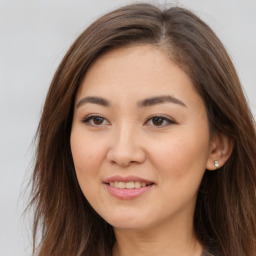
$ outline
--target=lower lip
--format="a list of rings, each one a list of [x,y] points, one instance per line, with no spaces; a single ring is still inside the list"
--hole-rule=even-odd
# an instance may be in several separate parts
[[[129,199],[133,199],[138,197],[148,191],[154,186],[152,185],[150,185],[143,187],[131,189],[123,189],[112,187],[108,184],[106,184],[106,186],[110,194],[120,199],[124,199],[128,200]]]

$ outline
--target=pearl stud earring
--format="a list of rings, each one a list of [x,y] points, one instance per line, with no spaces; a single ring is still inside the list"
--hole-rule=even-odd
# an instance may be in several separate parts
[[[214,160],[214,165],[217,169],[219,166],[219,161],[218,160]]]

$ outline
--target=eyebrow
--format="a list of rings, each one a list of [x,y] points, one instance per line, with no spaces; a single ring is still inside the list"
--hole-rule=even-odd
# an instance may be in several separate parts
[[[138,107],[146,107],[164,103],[169,102],[173,103],[186,107],[185,103],[178,99],[173,96],[167,95],[162,95],[164,96],[159,96],[143,99],[145,100],[140,101],[137,103]],[[76,106],[77,108],[87,103],[91,103],[96,104],[107,107],[111,105],[109,101],[103,98],[94,96],[90,96],[88,97],[82,98],[77,104]]]
[[[169,102],[173,103],[186,107],[185,103],[178,99],[173,96],[168,95],[164,95],[162,96],[158,96],[150,98],[145,99],[139,102],[138,101],[138,106],[141,107],[146,107],[164,103]]]
[[[91,96],[93,97],[86,97],[82,99],[78,102],[76,107],[78,108],[79,107],[87,103],[91,103],[100,105],[108,107],[106,106],[110,106],[110,102],[107,100],[103,98],[99,97]]]

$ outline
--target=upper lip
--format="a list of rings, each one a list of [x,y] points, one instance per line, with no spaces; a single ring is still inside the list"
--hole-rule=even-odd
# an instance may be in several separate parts
[[[104,183],[108,183],[109,184],[111,182],[129,182],[133,181],[135,182],[137,181],[142,183],[146,183],[146,185],[153,184],[154,182],[148,180],[135,176],[126,176],[126,177],[115,175],[117,176],[112,176],[108,178],[105,181],[104,179]]]

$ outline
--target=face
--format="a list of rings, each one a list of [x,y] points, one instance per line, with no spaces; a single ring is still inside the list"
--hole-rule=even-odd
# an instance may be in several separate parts
[[[195,90],[191,81],[187,75],[167,57],[164,52],[152,46],[133,46],[112,51],[99,58],[90,68],[81,84],[76,97],[70,142],[77,178],[84,195],[94,209],[108,222],[116,228],[137,229],[144,229],[172,222],[178,218],[185,220],[192,220],[198,189],[208,161],[210,152],[210,139],[209,128],[206,111],[202,100]]]

